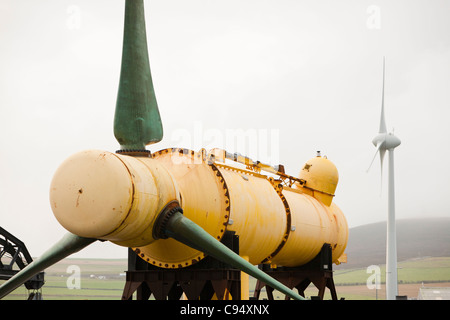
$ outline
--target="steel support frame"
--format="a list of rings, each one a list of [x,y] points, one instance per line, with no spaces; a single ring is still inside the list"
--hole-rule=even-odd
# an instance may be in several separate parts
[[[129,300],[133,299],[133,295],[136,291],[136,300],[148,300],[152,295],[157,300],[176,300],[181,299],[184,293],[188,300],[210,300],[214,298],[221,300],[241,300],[241,271],[231,266],[217,260],[211,257],[207,257],[201,261],[189,267],[176,269],[167,269],[154,266],[139,258],[133,250],[129,249],[128,258],[128,270],[126,273],[126,281],[123,292],[122,300]],[[232,232],[226,231],[222,240],[224,244],[235,252],[239,254],[239,238]]]
[[[128,271],[126,277],[126,282],[122,297],[122,300],[131,300],[134,292],[136,292],[136,300],[148,300],[152,294],[156,300],[179,300],[184,293],[188,300],[211,300],[214,296],[218,299],[240,299],[240,270],[221,270],[205,269],[183,270],[169,269],[167,270],[154,270]]]
[[[32,262],[33,260],[24,243],[19,239],[4,229],[0,227],[0,259],[7,254],[11,257],[9,264],[5,265],[0,261],[0,280],[8,280],[20,271],[13,269],[14,265],[22,269]],[[29,290],[28,300],[41,300],[42,296],[41,289],[44,284],[44,272],[40,272],[28,280],[24,284],[28,291]]]
[[[260,265],[261,269],[271,276],[291,289],[297,289],[299,294],[304,297],[305,297],[304,291],[312,282],[318,290],[317,298],[323,301],[325,290],[329,288],[332,300],[336,300],[338,299],[333,278],[332,261],[331,255],[332,251],[330,244],[324,244],[318,255],[310,262],[304,266],[287,268],[287,267],[272,268],[269,264]],[[265,287],[267,295],[269,300],[274,300],[273,293],[274,289],[262,282],[258,280],[256,284],[253,299],[260,299],[261,290]],[[288,300],[289,296],[284,298]]]

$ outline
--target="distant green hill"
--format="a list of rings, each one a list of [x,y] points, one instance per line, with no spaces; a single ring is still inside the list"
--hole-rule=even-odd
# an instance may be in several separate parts
[[[450,257],[450,218],[429,218],[425,219],[413,219],[397,220],[397,247],[398,261],[402,261],[414,258],[431,257]],[[378,265],[385,264],[386,240],[386,222],[381,222],[350,228],[349,233],[349,239],[346,251],[348,263],[335,266],[335,270],[351,268],[366,267],[373,264]]]

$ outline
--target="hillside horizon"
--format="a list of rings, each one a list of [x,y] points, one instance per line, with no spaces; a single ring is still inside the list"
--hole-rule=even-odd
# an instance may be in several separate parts
[[[450,218],[444,217],[436,217],[432,218],[424,218],[400,219],[396,221],[397,231],[397,251],[398,261],[402,261],[416,258],[431,257],[439,257],[450,256]],[[349,229],[349,238],[346,250],[348,262],[334,267],[338,270],[341,269],[365,267],[372,265],[381,265],[385,264],[386,242],[386,221],[383,221],[355,227]]]

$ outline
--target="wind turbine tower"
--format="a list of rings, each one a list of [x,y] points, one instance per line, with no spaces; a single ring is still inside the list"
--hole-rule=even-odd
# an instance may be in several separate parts
[[[385,61],[383,57],[383,75],[382,98],[381,114],[380,121],[379,134],[371,141],[377,149],[372,162],[372,164],[378,152],[380,154],[381,172],[382,173],[384,155],[388,150],[389,154],[388,189],[388,208],[387,231],[386,264],[386,300],[395,300],[398,293],[397,268],[397,257],[396,234],[395,205],[394,174],[394,149],[402,143],[393,133],[387,133],[384,110],[384,95],[385,73]]]

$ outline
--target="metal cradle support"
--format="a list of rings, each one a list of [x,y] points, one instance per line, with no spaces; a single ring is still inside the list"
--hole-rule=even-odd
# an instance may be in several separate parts
[[[272,268],[266,264],[260,265],[260,268],[268,274],[291,289],[295,288],[301,296],[305,296],[304,291],[312,282],[318,290],[317,296],[310,298],[312,299],[316,298],[323,300],[324,294],[327,287],[330,291],[331,297],[334,300],[338,300],[333,278],[331,252],[332,254],[331,246],[328,244],[324,244],[320,252],[312,261],[305,265],[300,267],[284,267]],[[258,280],[256,284],[253,299],[259,299],[261,291],[265,286],[267,294],[269,300],[274,300],[273,293],[274,289],[262,282]],[[289,297],[284,298],[289,300]]]
[[[122,296],[122,300],[132,300],[134,292],[136,300],[148,300],[152,295],[157,300],[178,300],[184,296],[190,300],[209,300],[213,299],[226,300],[232,299],[238,301],[241,297],[241,271],[217,260],[211,257],[207,257],[201,261],[189,267],[177,269],[169,269],[159,268],[150,264],[138,257],[135,252],[129,249],[128,262],[128,270],[126,273],[126,281]],[[232,232],[227,231],[222,240],[225,245],[237,253],[239,252],[239,238]]]

